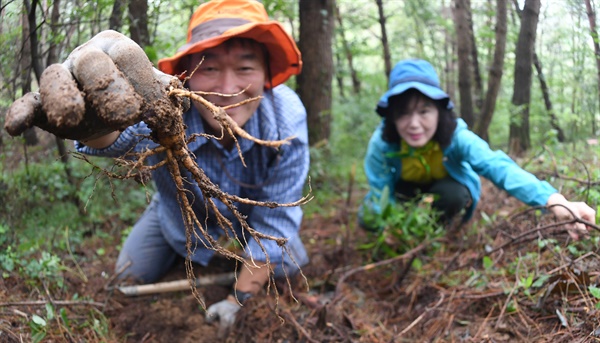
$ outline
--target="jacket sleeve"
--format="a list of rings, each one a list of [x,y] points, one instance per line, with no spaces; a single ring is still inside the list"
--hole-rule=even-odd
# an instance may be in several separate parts
[[[297,95],[290,90],[280,94],[281,100],[277,102],[277,108],[276,113],[281,114],[279,124],[282,131],[282,137],[296,136],[289,144],[280,147],[279,161],[269,168],[268,172],[267,183],[253,192],[252,199],[259,201],[276,202],[281,204],[294,202],[302,198],[310,164],[306,115],[305,109]],[[266,261],[263,247],[275,269],[275,275],[280,276],[297,271],[297,267],[308,263],[308,257],[299,232],[303,215],[301,206],[272,208],[257,206],[252,209],[247,222],[254,228],[264,234],[288,239],[285,251],[273,240],[263,240],[259,243],[253,239],[248,241],[246,256],[261,261]]]
[[[374,132],[369,142],[364,162],[364,169],[369,185],[369,191],[364,200],[363,205],[363,210],[370,210],[376,213],[381,213],[382,209],[380,205],[382,199],[387,193],[390,204],[394,202],[394,197],[388,195],[393,192],[396,172],[396,167],[389,164],[385,154],[389,150],[389,145],[381,139],[382,128],[381,124]]]
[[[524,203],[531,206],[545,206],[550,195],[558,191],[547,182],[539,180],[536,176],[528,172],[522,168],[505,153],[499,150],[493,151],[486,142],[474,133],[468,130],[463,130],[454,137],[456,148],[453,153],[460,155],[453,157],[468,163],[476,173],[490,180],[497,187],[508,192],[512,196]]]

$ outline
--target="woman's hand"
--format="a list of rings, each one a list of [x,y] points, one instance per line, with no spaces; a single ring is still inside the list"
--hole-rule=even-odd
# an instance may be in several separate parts
[[[554,193],[549,198],[546,205],[559,219],[567,220],[572,219],[582,219],[595,225],[596,211],[583,202],[569,202],[564,196],[559,193]],[[569,228],[569,234],[574,240],[578,240],[581,235],[587,235],[587,227],[584,223],[576,222]]]

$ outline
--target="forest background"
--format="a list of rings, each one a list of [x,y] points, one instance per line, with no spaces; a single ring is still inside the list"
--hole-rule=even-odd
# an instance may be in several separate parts
[[[366,145],[380,118],[374,113],[375,104],[387,87],[387,76],[396,61],[407,58],[424,58],[437,68],[444,89],[451,95],[460,116],[494,148],[506,151],[527,169],[552,183],[572,198],[585,201],[597,209],[600,204],[598,135],[600,131],[600,53],[596,20],[596,4],[590,0],[496,0],[317,0],[262,0],[272,18],[283,22],[297,41],[304,60],[303,73],[287,83],[298,92],[308,110],[311,148],[311,185],[315,199],[304,207],[307,220],[345,216],[338,228],[342,236],[355,228],[355,210],[367,187],[361,164]],[[16,296],[0,290],[1,314],[13,316],[20,300],[45,299],[57,289],[77,300],[77,291],[68,291],[68,273],[87,278],[80,266],[114,256],[107,246],[117,247],[144,208],[153,186],[143,187],[134,182],[106,179],[87,163],[71,156],[72,142],[57,139],[35,128],[16,139],[0,130],[0,264],[3,286],[20,285],[25,290]],[[37,80],[46,66],[64,60],[72,49],[109,27],[126,34],[142,46],[153,63],[174,53],[185,41],[188,19],[200,1],[101,0],[93,2],[77,0],[0,0],[0,123],[3,127],[5,111],[12,102],[25,93],[37,89]],[[44,300],[45,309],[21,314],[18,320],[0,320],[0,332],[20,333],[41,341],[75,321],[63,307]],[[73,336],[87,326],[99,341],[117,335],[107,313],[97,310],[79,321],[78,329],[66,330]],[[595,231],[587,242],[560,244],[559,265],[588,256],[597,259],[598,235]],[[493,226],[515,210],[496,203],[470,223],[470,231]],[[523,277],[510,268],[506,282],[517,282],[524,293],[537,281],[546,281],[539,260]],[[593,308],[599,308],[600,292],[590,281],[578,293]],[[99,166],[110,167],[112,161],[92,159]],[[367,254],[361,261],[365,265],[374,257]],[[427,216],[417,205],[416,214]],[[110,269],[101,275],[109,279]],[[594,281],[597,273],[588,275]]]

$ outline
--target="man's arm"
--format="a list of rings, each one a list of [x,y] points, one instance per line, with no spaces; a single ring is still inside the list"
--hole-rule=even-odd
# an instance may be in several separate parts
[[[116,141],[120,134],[120,132],[118,131],[114,131],[110,133],[101,137],[88,140],[80,141],[83,144],[89,147],[97,149],[103,149],[111,145]]]
[[[246,293],[250,293],[254,295],[258,293],[263,287],[269,279],[269,270],[265,263],[263,263],[256,261],[246,260],[251,266],[254,262],[259,268],[253,268],[243,267],[239,274],[237,282],[235,285],[235,290]],[[234,295],[229,295],[227,300],[233,302],[238,303],[238,299],[236,299]]]

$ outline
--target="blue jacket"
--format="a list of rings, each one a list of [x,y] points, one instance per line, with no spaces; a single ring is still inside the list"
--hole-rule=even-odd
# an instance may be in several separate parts
[[[549,197],[558,191],[547,182],[539,180],[532,174],[524,170],[502,151],[493,151],[485,141],[468,129],[466,123],[461,119],[457,119],[457,126],[449,146],[444,149],[444,166],[451,177],[468,188],[473,201],[472,205],[468,208],[464,219],[468,220],[472,215],[481,196],[481,184],[479,175],[489,179],[497,187],[507,192],[524,203],[531,206],[545,206]],[[382,138],[383,120],[373,134],[369,143],[364,163],[364,167],[370,188],[363,202],[364,208],[380,213],[379,205],[383,190],[387,187],[389,191],[394,191],[396,182],[401,178],[402,167],[400,158],[389,157],[385,154],[400,150],[400,144],[385,142]],[[391,196],[389,201],[394,202],[395,197]]]

